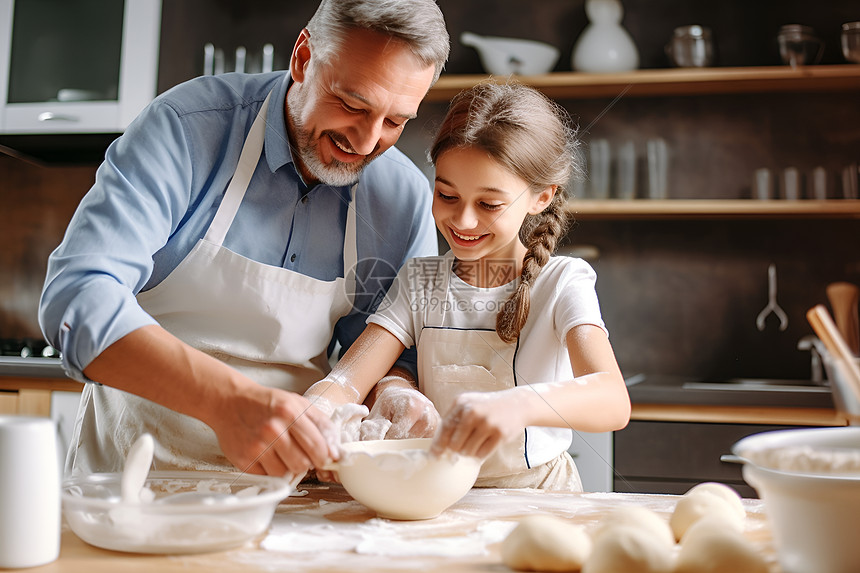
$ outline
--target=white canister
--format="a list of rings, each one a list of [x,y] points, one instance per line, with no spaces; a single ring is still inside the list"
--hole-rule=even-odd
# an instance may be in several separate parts
[[[56,560],[59,554],[61,514],[60,493],[60,473],[57,451],[56,429],[51,419],[22,416],[0,416],[0,568],[22,568],[42,565]]]
[[[762,200],[768,200],[772,198],[773,194],[772,187],[773,189],[772,175],[770,169],[765,168],[755,169],[754,173],[752,187],[752,195],[753,199]]]
[[[621,24],[624,11],[620,0],[586,0],[585,9],[589,22],[575,43],[571,57],[571,63],[574,70],[595,73],[610,73],[634,70],[639,67],[639,55],[638,50],[631,36]]]
[[[797,168],[793,167],[788,167],[783,170],[782,179],[782,188],[783,198],[787,200],[799,200],[801,197],[801,181],[800,174]]]

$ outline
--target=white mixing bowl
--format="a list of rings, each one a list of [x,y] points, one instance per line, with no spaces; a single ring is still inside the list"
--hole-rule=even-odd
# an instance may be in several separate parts
[[[416,439],[363,441],[342,444],[342,456],[335,469],[343,486],[353,498],[374,511],[381,517],[400,520],[416,520],[433,518],[462,498],[475,483],[482,463],[480,459],[448,453],[437,458],[429,453],[431,438]]]
[[[743,471],[744,478],[758,493],[764,504],[782,570],[786,573],[857,573],[860,569],[860,461],[860,427],[837,427],[778,431],[756,434],[743,439],[733,446],[733,452],[746,461]],[[830,470],[831,461],[842,463],[843,469],[839,471]],[[800,470],[796,467],[813,468]]]

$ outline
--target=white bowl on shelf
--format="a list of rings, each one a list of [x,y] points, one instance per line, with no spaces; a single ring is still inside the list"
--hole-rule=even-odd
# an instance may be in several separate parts
[[[526,76],[544,74],[552,70],[560,57],[560,53],[558,49],[548,44],[530,40],[489,36],[482,36],[469,32],[463,32],[460,37],[461,44],[476,48],[485,71],[494,75],[508,75],[512,74]]]

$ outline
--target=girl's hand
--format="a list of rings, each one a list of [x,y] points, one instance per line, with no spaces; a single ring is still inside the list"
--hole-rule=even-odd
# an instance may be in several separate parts
[[[501,444],[511,439],[523,430],[525,423],[522,413],[522,401],[518,398],[518,394],[513,389],[494,392],[475,392],[460,394],[442,422],[441,429],[432,447],[432,451],[438,454],[448,450],[465,455],[486,458]]]
[[[432,402],[417,389],[395,384],[389,384],[379,391],[368,418],[362,423],[361,440],[382,439],[396,439],[433,437],[441,418]],[[389,421],[391,425],[378,423],[385,420]]]

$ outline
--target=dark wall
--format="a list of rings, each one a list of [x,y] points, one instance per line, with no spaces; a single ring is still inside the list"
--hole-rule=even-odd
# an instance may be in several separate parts
[[[36,316],[41,289],[44,281],[47,257],[60,241],[78,203],[94,180],[95,167],[70,167],[56,168],[40,167],[0,153],[0,338],[41,337]]]
[[[598,291],[603,312],[620,365],[627,375],[638,372],[682,375],[706,379],[742,377],[805,378],[810,377],[810,355],[797,349],[798,340],[813,332],[804,315],[814,304],[827,302],[825,290],[828,283],[844,280],[860,285],[860,259],[858,255],[859,221],[749,220],[706,220],[702,221],[581,221],[569,236],[572,243],[595,245],[601,254],[593,263],[598,275]],[[764,332],[757,329],[756,318],[768,303],[768,267],[773,262],[777,270],[777,301],[788,317],[788,328],[781,332],[776,315],[768,315]]]
[[[619,361],[625,373],[648,372],[708,377],[737,376],[806,377],[809,373],[809,357],[796,349],[797,340],[811,331],[804,318],[805,309],[825,300],[826,283],[843,279],[860,284],[859,220],[791,220],[579,221],[569,236],[570,245],[592,245],[597,248],[598,293]],[[606,137],[612,147],[632,140],[641,155],[646,139],[660,136],[668,142],[671,198],[746,198],[753,169],[795,166],[805,173],[819,164],[829,170],[833,192],[838,189],[837,172],[848,163],[860,159],[860,112],[856,93],[821,93],[813,94],[760,94],[658,98],[623,98],[607,110],[609,100],[568,100],[562,102],[579,122],[584,142]],[[37,336],[36,307],[47,255],[58,243],[78,201],[92,183],[96,167],[40,167],[6,156],[0,156],[0,337]],[[823,63],[843,63],[838,48],[839,24],[860,18],[854,0],[823,2],[626,0],[624,24],[638,44],[643,68],[666,67],[663,47],[675,26],[696,23],[711,26],[716,38],[720,65],[779,65],[775,37],[780,24],[801,23],[814,26],[827,43]],[[315,9],[316,0],[164,0],[159,92],[202,73],[204,43],[211,42],[231,53],[239,44],[247,47],[252,58],[266,42],[275,45],[276,67],[284,68],[297,34]],[[572,46],[586,24],[582,0],[458,0],[440,0],[452,38],[450,73],[481,73],[476,51],[458,44],[461,31],[543,40],[556,46],[563,52],[556,70],[569,71]],[[423,155],[445,105],[426,103],[401,139],[400,147],[429,173]],[[778,301],[789,314],[789,328],[780,332],[772,316],[764,333],[755,328],[755,317],[767,302],[767,265],[773,261],[778,266]]]
[[[619,362],[627,376],[639,372],[683,375],[696,378],[759,377],[809,378],[810,355],[795,348],[799,339],[812,332],[804,313],[816,303],[826,303],[826,284],[844,280],[860,285],[860,220],[747,220],[623,220],[601,221],[583,219],[574,226],[567,240],[569,246],[595,246],[601,255],[592,262],[598,273],[598,294]],[[647,138],[664,137],[669,147],[669,195],[676,199],[749,199],[753,170],[766,166],[775,172],[792,165],[806,175],[819,164],[828,170],[831,195],[841,194],[840,171],[847,164],[860,158],[860,106],[856,106],[856,94],[768,94],[622,99],[582,135],[585,146],[595,137],[606,138],[614,151],[621,142],[634,141],[640,160],[637,185],[641,193],[645,183],[641,162]],[[427,103],[399,145],[430,173],[423,154],[432,138],[433,129],[444,112],[444,105]],[[767,303],[767,266],[772,262],[777,265],[779,303],[789,315],[789,329],[781,331],[772,315],[764,332],[757,331],[754,319]],[[584,127],[605,111],[606,101],[570,100],[562,102]]]
[[[776,38],[781,25],[797,23],[812,26],[826,44],[822,63],[844,63],[839,46],[840,24],[860,18],[854,0],[834,0],[812,3],[801,0],[779,0],[703,2],[688,0],[624,0],[624,25],[638,46],[641,68],[661,68],[669,66],[664,50],[675,27],[692,24],[707,25],[712,31],[717,53],[717,64],[723,66],[780,65]],[[163,0],[164,37],[160,62],[159,92],[199,74],[203,65],[203,45],[209,41],[233,53],[236,46],[243,45],[251,52],[259,51],[264,43],[273,43],[280,65],[285,68],[297,34],[313,13],[317,1],[249,0]],[[555,71],[571,71],[571,55],[575,42],[588,23],[583,0],[541,0],[535,3],[516,0],[437,0],[445,16],[452,42],[451,55],[447,68],[448,73],[480,73],[482,69],[475,49],[459,44],[459,36],[464,30],[480,34],[530,39],[550,43],[562,52]]]
[[[860,19],[856,4],[848,0],[832,0],[815,4],[801,0],[780,0],[700,2],[692,0],[623,0],[624,13],[623,24],[638,46],[641,68],[661,68],[669,66],[664,50],[675,27],[693,24],[705,25],[711,29],[716,46],[719,66],[780,65],[776,37],[782,25],[799,23],[813,27],[826,44],[822,63],[844,63],[839,46],[840,25],[844,22]],[[479,61],[473,49],[459,45],[458,39],[462,30],[480,34],[524,38],[546,42],[559,48],[562,54],[555,71],[571,71],[570,56],[575,42],[588,23],[584,8],[584,0],[541,0],[537,3],[512,0],[439,0],[453,41],[448,70],[453,73],[472,73],[480,71]]]

